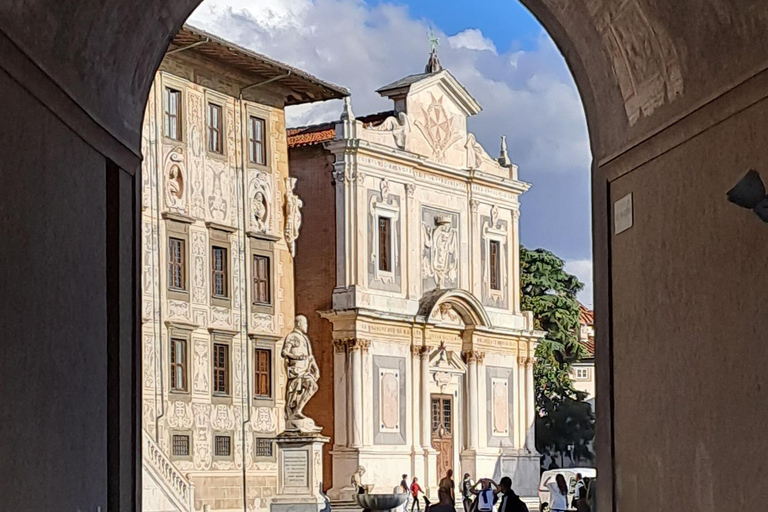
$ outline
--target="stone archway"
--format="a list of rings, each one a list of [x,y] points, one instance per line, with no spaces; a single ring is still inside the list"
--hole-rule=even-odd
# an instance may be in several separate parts
[[[767,359],[753,356],[768,322],[754,307],[766,298],[765,227],[724,202],[723,195],[748,167],[768,167],[766,97],[768,41],[764,36],[768,17],[762,0],[662,2],[655,0],[521,0],[537,16],[565,55],[583,99],[593,152],[593,203],[598,366],[599,509],[635,511],[681,508],[695,502],[700,510],[726,509],[734,500],[757,499],[762,489],[740,475],[745,452],[762,461],[766,453],[764,440],[749,428],[768,414],[760,381]],[[138,367],[134,332],[139,321],[135,267],[138,257],[136,214],[141,120],[151,80],[170,39],[199,0],[13,0],[0,7],[0,101],[5,119],[16,120],[0,127],[0,140],[8,141],[0,174],[3,214],[1,221],[3,270],[0,279],[15,294],[3,296],[3,352],[14,356],[0,359],[2,447],[2,494],[7,509],[136,509],[137,495],[138,404],[131,397]],[[635,219],[632,230],[618,235],[611,230],[612,203],[633,193]],[[695,481],[668,483],[685,459],[718,490],[703,494]],[[662,427],[670,420],[696,419],[696,427],[675,438]],[[711,416],[713,410],[744,418],[736,427]],[[733,396],[744,397],[750,407],[733,409]],[[652,402],[632,399],[638,386]],[[30,382],[29,375],[45,376],[46,385]],[[689,345],[697,348],[697,359],[687,358]],[[613,493],[616,477],[622,480],[621,493]]]

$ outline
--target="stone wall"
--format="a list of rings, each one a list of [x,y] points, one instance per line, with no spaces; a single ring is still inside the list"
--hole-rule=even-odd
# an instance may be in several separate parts
[[[305,315],[309,321],[309,336],[313,343],[313,350],[319,366],[321,376],[317,393],[305,408],[306,414],[323,427],[323,435],[331,437],[330,447],[334,442],[333,387],[334,379],[332,329],[328,321],[320,317],[316,312],[331,309],[333,290],[336,282],[335,205],[331,157],[321,146],[302,147],[290,150],[290,174],[298,178],[296,190],[305,202],[303,231],[298,243],[298,249],[295,262],[296,282],[301,284],[296,294],[296,313]],[[323,486],[325,491],[333,485],[332,465],[329,450],[323,450]]]

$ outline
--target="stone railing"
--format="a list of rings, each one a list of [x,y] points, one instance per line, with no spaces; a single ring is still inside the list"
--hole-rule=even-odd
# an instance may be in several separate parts
[[[194,486],[179,470],[162,450],[149,433],[143,428],[143,456],[144,466],[163,484],[164,490],[168,496],[182,512],[194,512]]]

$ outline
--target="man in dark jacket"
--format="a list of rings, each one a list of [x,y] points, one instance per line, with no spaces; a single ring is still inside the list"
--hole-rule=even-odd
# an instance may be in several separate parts
[[[500,481],[498,487],[503,496],[498,508],[498,512],[528,512],[528,508],[515,492],[511,488],[512,483],[510,478],[505,476]]]

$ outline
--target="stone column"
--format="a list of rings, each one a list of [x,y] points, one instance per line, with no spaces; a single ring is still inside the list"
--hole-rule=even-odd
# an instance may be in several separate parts
[[[525,372],[525,366],[526,356],[518,356],[517,361],[517,368],[518,378],[516,382],[518,400],[520,404],[516,418],[518,432],[515,438],[518,449],[525,447],[527,432],[527,412],[529,400]]]
[[[334,349],[334,394],[335,398],[334,403],[334,446],[348,446],[349,433],[348,405],[348,391],[347,378],[348,374],[347,359],[347,344],[345,340],[337,339],[333,341]]]
[[[419,353],[421,360],[421,429],[421,438],[422,448],[426,450],[431,446],[431,422],[430,418],[431,408],[431,404],[429,390],[429,360],[430,348],[426,346],[422,346]]]
[[[351,427],[351,441],[350,446],[357,448],[361,447],[363,443],[362,432],[362,427],[363,423],[362,418],[363,413],[362,406],[362,353],[360,340],[356,339],[350,339],[348,345],[348,349],[351,355],[350,374],[350,378],[351,400],[350,405]]]
[[[468,364],[468,394],[467,398],[468,402],[468,409],[469,419],[468,423],[469,437],[469,448],[473,450],[477,448],[479,443],[478,436],[479,428],[478,423],[479,419],[478,414],[478,393],[477,370],[477,354],[473,351],[467,351],[465,354]]]
[[[421,414],[419,405],[420,401],[420,388],[419,384],[420,376],[420,355],[421,346],[412,345],[411,369],[410,408],[412,421],[411,428],[411,444],[413,453],[417,453],[417,449],[420,445],[421,427]]]
[[[526,414],[526,448],[531,452],[535,452],[535,433],[534,429],[535,423],[535,396],[533,370],[533,358],[527,357],[525,363],[525,370],[526,392],[527,401]]]

